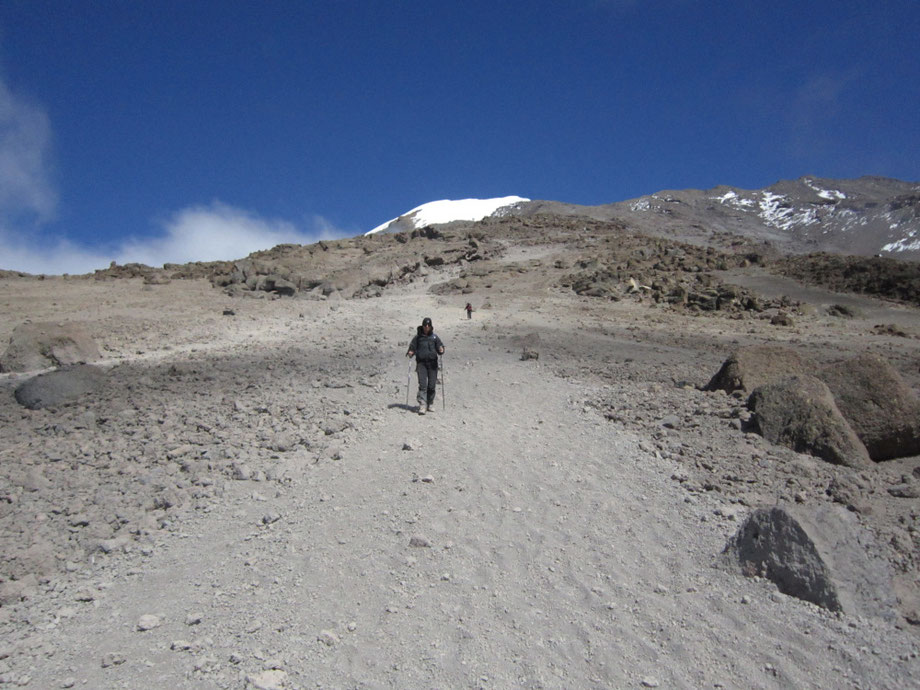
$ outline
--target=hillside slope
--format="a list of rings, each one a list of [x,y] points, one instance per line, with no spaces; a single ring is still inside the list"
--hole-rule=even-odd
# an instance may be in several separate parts
[[[200,279],[135,278],[3,279],[10,322],[75,320],[86,324],[101,345],[109,386],[73,404],[31,412],[17,405],[11,392],[26,375],[0,375],[0,424],[4,428],[0,536],[4,553],[0,680],[33,687],[658,687],[911,687],[920,683],[915,627],[920,612],[916,501],[888,492],[917,473],[918,458],[903,458],[857,472],[779,447],[741,429],[742,399],[699,390],[734,348],[751,343],[783,343],[826,362],[867,351],[883,354],[916,391],[920,311],[911,307],[814,289],[741,265],[723,272],[772,305],[766,311],[693,309],[618,288],[616,298],[578,294],[560,283],[581,270],[614,287],[600,251],[624,238],[606,234],[583,236],[583,220],[508,239],[485,259],[440,262],[366,300],[320,293],[225,292]],[[714,567],[727,540],[752,508],[778,504],[842,510],[846,500],[873,554],[887,562],[900,611],[895,618],[832,613],[781,593],[768,580]],[[421,316],[431,316],[448,349],[436,413],[421,417],[411,407],[412,372],[404,349]],[[460,240],[448,229],[443,240],[422,233],[393,243],[433,257]],[[662,276],[692,265],[692,252],[663,243],[648,260],[675,262]],[[584,267],[546,238],[567,234]],[[363,255],[360,243],[346,243],[342,261]],[[627,246],[639,266],[648,244]],[[848,304],[850,319],[828,309]],[[781,308],[792,321],[773,322]],[[894,323],[901,335],[875,326]],[[333,242],[316,255],[339,251]]]

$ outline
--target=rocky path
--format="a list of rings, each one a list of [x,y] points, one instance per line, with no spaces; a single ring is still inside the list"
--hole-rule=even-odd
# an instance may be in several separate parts
[[[180,517],[152,548],[86,565],[84,594],[50,595],[33,608],[33,633],[7,651],[5,681],[30,687],[335,688],[846,687],[902,688],[920,683],[915,637],[877,621],[840,617],[778,593],[768,582],[745,579],[711,566],[737,522],[718,513],[717,496],[689,496],[671,478],[678,466],[658,456],[647,439],[624,432],[584,404],[598,392],[556,376],[540,361],[524,361],[494,335],[509,312],[477,312],[471,322],[428,297],[410,291],[393,298],[317,308],[310,328],[277,326],[271,348],[286,340],[303,349],[306,369],[324,366],[340,347],[355,348],[355,381],[321,389],[326,401],[345,413],[350,425],[319,450],[302,448],[281,454],[288,481],[227,481],[219,500]],[[406,406],[406,315],[430,314],[448,347],[445,406],[422,418]],[[291,411],[309,391],[293,388],[274,400]],[[258,363],[258,343],[247,344],[251,357]]]

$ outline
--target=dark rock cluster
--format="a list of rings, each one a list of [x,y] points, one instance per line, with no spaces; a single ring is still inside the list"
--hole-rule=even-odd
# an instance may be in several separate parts
[[[233,295],[268,293],[279,296],[328,297],[355,298],[380,296],[386,287],[407,284],[453,265],[477,261],[483,258],[484,252],[479,240],[470,233],[450,232],[425,228],[408,234],[371,236],[317,243],[313,245],[282,245],[221,267],[210,274],[211,283]]]

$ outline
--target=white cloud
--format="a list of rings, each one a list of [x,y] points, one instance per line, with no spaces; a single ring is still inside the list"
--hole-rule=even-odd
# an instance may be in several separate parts
[[[318,232],[307,234],[288,221],[262,218],[247,211],[219,202],[215,202],[209,206],[197,206],[181,210],[164,224],[165,234],[159,237],[127,240],[118,250],[115,259],[119,264],[133,262],[156,266],[166,263],[182,263],[198,261],[231,260],[241,258],[253,252],[286,243],[305,244],[333,234],[332,228],[320,218],[313,220]]]
[[[13,94],[0,78],[0,218],[20,217],[29,214],[41,223],[53,217],[58,197],[50,180],[51,127],[46,113],[40,108],[27,103]]]
[[[79,247],[64,238],[36,245],[0,228],[0,268],[35,274],[81,274],[107,267],[113,259],[119,264],[138,263],[158,267],[166,263],[183,263],[199,261],[232,260],[242,258],[255,251],[269,249],[279,244],[305,244],[346,235],[321,216],[315,216],[309,220],[312,227],[307,233],[290,222],[278,219],[265,219],[247,211],[216,201],[209,206],[195,206],[177,212],[162,224],[162,233],[152,237],[130,238],[107,253]]]
[[[26,273],[56,275],[67,273],[74,274],[86,273],[108,265],[111,258],[78,247],[65,239],[55,239],[37,246],[37,243],[24,241],[18,233],[12,233],[0,227],[0,269],[21,271]]]
[[[57,205],[57,192],[51,178],[52,126],[44,110],[14,95],[0,76],[0,268],[35,274],[81,274],[107,267],[113,259],[119,263],[141,263],[157,267],[167,263],[184,263],[194,261],[232,260],[284,243],[303,244],[347,235],[319,215],[306,219],[304,230],[285,220],[263,218],[251,212],[220,202],[180,210],[165,221],[155,236],[127,238],[119,244],[102,248],[83,247],[62,236],[51,236],[42,230],[54,219]]]

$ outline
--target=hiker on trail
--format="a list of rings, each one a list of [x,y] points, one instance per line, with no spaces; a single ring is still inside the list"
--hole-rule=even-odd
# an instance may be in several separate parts
[[[425,317],[411,341],[406,354],[407,357],[416,357],[419,388],[417,393],[418,409],[418,414],[423,415],[432,409],[435,397],[438,368],[438,355],[443,354],[445,349],[441,340],[433,331],[433,326],[431,318]]]
[[[471,315],[473,311],[473,307],[472,307],[471,303],[468,302],[465,307],[465,309],[467,313],[468,319],[471,319]]]

